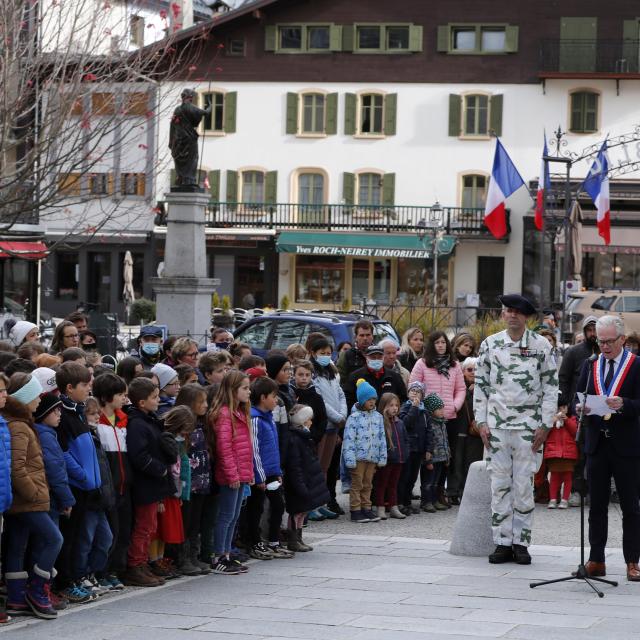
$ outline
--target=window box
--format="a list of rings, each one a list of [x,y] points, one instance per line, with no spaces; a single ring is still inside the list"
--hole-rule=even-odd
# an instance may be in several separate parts
[[[518,26],[496,23],[479,24],[475,23],[456,23],[456,24],[439,25],[437,36],[437,51],[455,55],[497,55],[518,52]]]

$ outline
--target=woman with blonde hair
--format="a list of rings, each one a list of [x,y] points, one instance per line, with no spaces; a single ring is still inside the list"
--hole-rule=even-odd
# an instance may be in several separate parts
[[[422,357],[424,349],[424,333],[421,328],[416,326],[410,328],[403,334],[402,339],[400,352],[398,358],[401,365],[407,370],[411,372],[417,361]]]

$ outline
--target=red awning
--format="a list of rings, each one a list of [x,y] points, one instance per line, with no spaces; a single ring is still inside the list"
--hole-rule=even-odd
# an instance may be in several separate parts
[[[0,258],[17,258],[31,260],[38,260],[47,257],[47,246],[42,242],[1,241],[0,242]]]

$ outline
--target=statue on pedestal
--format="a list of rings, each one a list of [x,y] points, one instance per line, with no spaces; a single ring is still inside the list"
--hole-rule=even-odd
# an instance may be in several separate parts
[[[177,188],[171,190],[188,191],[200,191],[198,180],[198,135],[197,128],[202,118],[211,113],[211,106],[204,110],[192,104],[198,93],[191,89],[186,89],[181,94],[182,104],[175,109],[172,117],[170,127],[169,146],[174,161],[177,178],[176,182]]]

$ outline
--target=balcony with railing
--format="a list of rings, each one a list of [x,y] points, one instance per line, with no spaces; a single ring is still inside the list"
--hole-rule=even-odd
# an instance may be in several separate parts
[[[304,205],[288,203],[267,204],[263,203],[209,202],[206,213],[206,226],[213,229],[266,229],[275,230],[352,231],[363,232],[429,234],[435,229],[460,238],[495,240],[484,223],[484,209],[455,207],[428,206],[364,206],[337,204],[315,205]],[[165,227],[168,213],[166,202],[159,202],[155,225]],[[509,214],[507,210],[507,223]]]
[[[584,77],[596,78],[631,79],[640,78],[640,41],[629,39],[612,40],[600,39],[581,39],[577,40],[559,39],[546,39],[540,41],[539,60],[539,77],[543,78]]]

